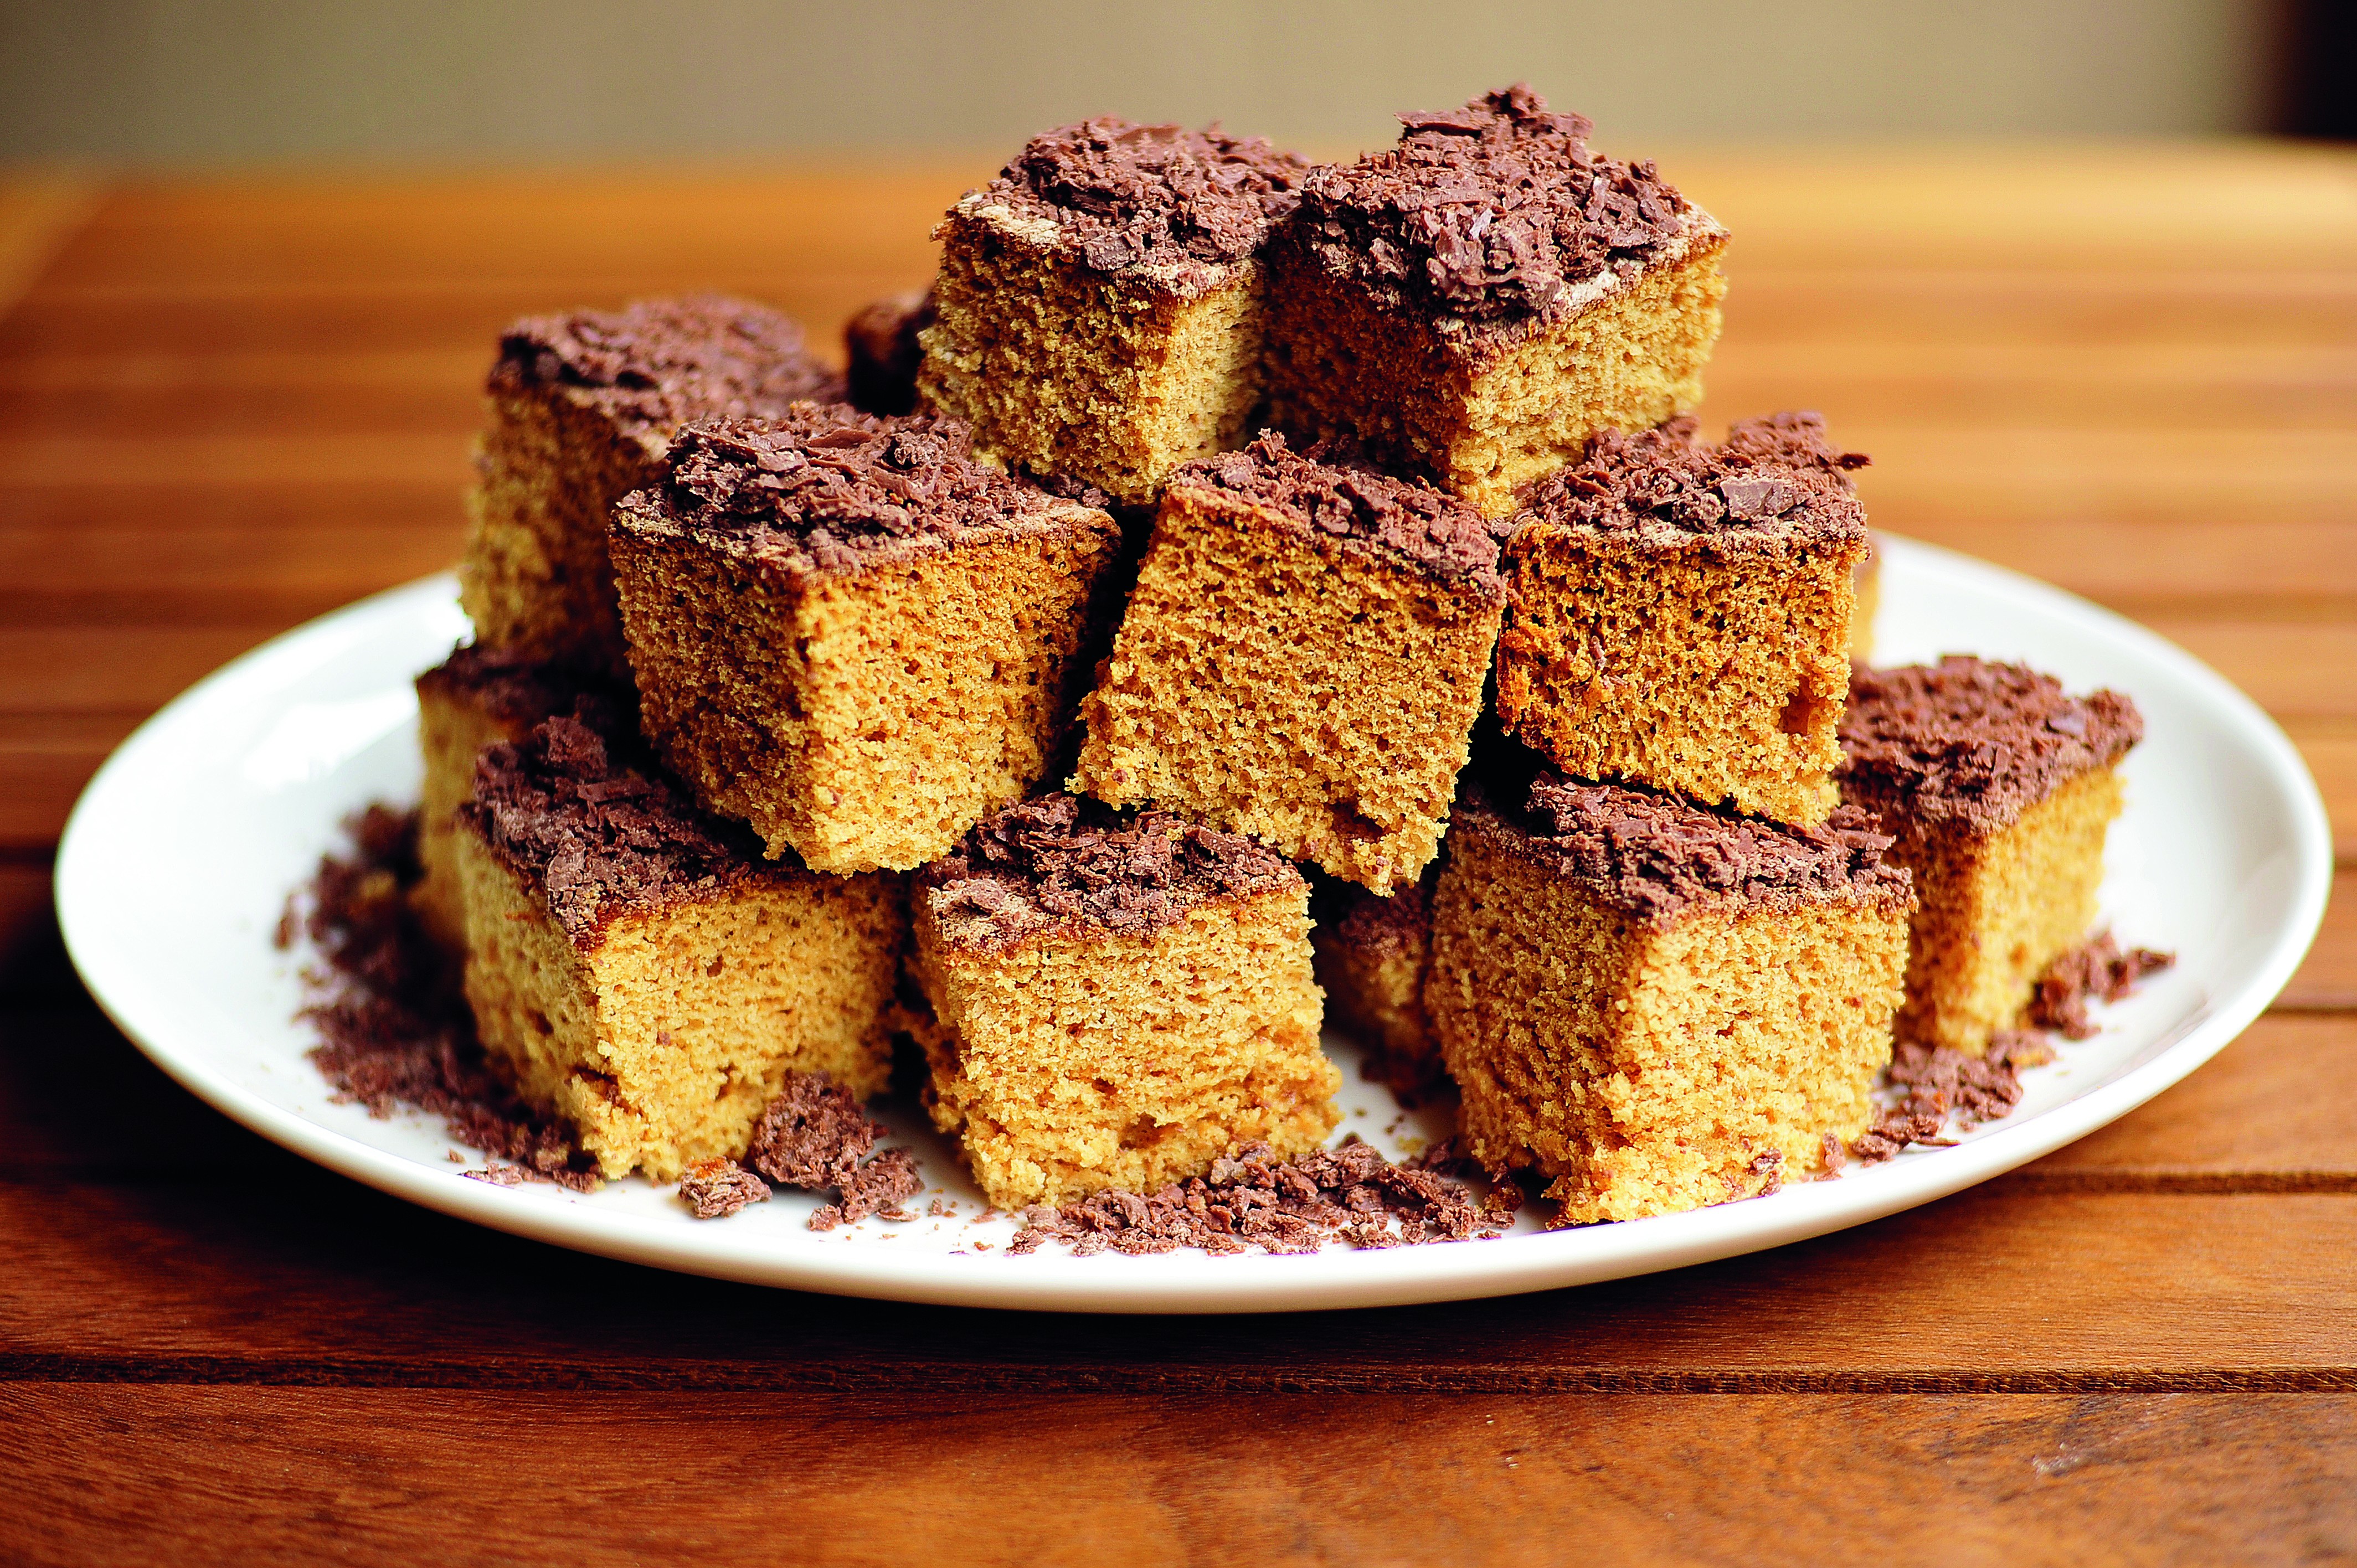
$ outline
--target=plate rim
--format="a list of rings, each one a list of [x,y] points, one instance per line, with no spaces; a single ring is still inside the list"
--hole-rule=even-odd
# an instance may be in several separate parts
[[[1201,1263],[1187,1252],[1153,1258],[899,1253],[859,1244],[754,1254],[721,1230],[688,1230],[668,1218],[596,1209],[556,1189],[495,1187],[359,1141],[243,1088],[173,1045],[157,1000],[102,937],[107,891],[95,877],[107,815],[148,748],[162,745],[225,686],[242,685],[337,628],[351,634],[418,601],[449,602],[454,575],[438,573],[338,607],[277,636],[206,675],[156,712],[113,751],[80,795],[58,843],[54,903],[69,955],[99,1007],[150,1060],[206,1104],[311,1162],[429,1209],[523,1238],[652,1267],[822,1294],[987,1308],[1135,1314],[1286,1312],[1447,1302],[1598,1283],[1752,1252],[1873,1221],[1992,1179],[2104,1127],[2180,1081],[2243,1033],[2290,981],[2319,929],[2335,867],[2328,813],[2305,761],[2276,723],[2222,674],[2150,628],[2053,585],[1941,546],[1877,531],[1887,561],[1935,571],[2035,612],[2058,612],[2128,644],[2232,725],[2285,806],[2294,844],[2290,914],[2248,979],[2229,995],[2212,998],[2145,1062],[2019,1124],[1996,1123],[1967,1143],[1843,1181],[1796,1185],[1777,1195],[1773,1210],[1747,1202],[1578,1230],[1385,1251],[1330,1249],[1305,1257],[1244,1254],[1175,1278],[1171,1262]],[[1577,1239],[1618,1237],[1618,1249]]]

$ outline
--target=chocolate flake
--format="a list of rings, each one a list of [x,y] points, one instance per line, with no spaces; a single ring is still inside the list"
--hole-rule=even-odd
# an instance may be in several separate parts
[[[726,1217],[753,1203],[768,1201],[771,1195],[769,1186],[758,1176],[731,1160],[714,1158],[694,1162],[683,1170],[678,1187],[680,1196],[688,1202],[696,1219],[705,1219]]]
[[[302,1014],[317,1026],[322,1042],[307,1054],[330,1085],[337,1103],[360,1102],[377,1119],[389,1119],[397,1106],[410,1105],[442,1119],[452,1139],[492,1156],[489,1169],[460,1174],[506,1187],[526,1179],[545,1180],[576,1191],[596,1190],[600,1181],[594,1165],[563,1129],[522,1103],[488,1068],[455,970],[417,923],[407,895],[421,875],[415,853],[417,813],[372,805],[345,824],[355,846],[352,857],[324,856],[312,881],[292,899],[277,936],[282,950],[306,935],[327,969],[306,972],[317,998]]]
[[[1819,413],[1788,412],[1734,423],[1724,444],[1701,441],[1696,419],[1684,414],[1633,435],[1609,429],[1590,437],[1581,460],[1524,487],[1516,521],[1593,531],[1653,549],[1678,550],[1705,539],[1721,550],[1752,553],[1787,550],[1801,542],[1866,547],[1868,531],[1848,474],[1870,460],[1831,446]]]
[[[2115,1002],[2128,994],[2146,975],[2168,969],[2176,962],[2174,954],[2139,947],[2121,953],[2112,934],[2107,931],[2058,957],[2040,977],[2028,1012],[2029,1021],[2038,1028],[2052,1030],[2073,1041],[2089,1038],[2100,1031],[2088,1015],[2089,1001]]]
[[[915,1219],[899,1203],[921,1191],[924,1184],[914,1155],[905,1148],[888,1148],[867,1156],[888,1129],[866,1117],[855,1099],[821,1072],[791,1071],[753,1131],[746,1162],[753,1170],[780,1185],[815,1191],[835,1190],[835,1199],[820,1207],[808,1219],[809,1230],[824,1232],[874,1215],[893,1222]]]
[[[1267,1144],[1254,1143],[1214,1163],[1209,1174],[1148,1195],[1112,1190],[1057,1208],[1037,1204],[1022,1211],[1023,1227],[1008,1251],[1028,1254],[1050,1240],[1068,1243],[1077,1257],[1109,1250],[1135,1255],[1163,1253],[1189,1246],[1217,1255],[1239,1254],[1255,1247],[1277,1255],[1314,1252],[1333,1240],[1365,1249],[1501,1236],[1522,1203],[1519,1187],[1501,1178],[1491,1198],[1480,1202],[1423,1163],[1394,1164],[1355,1136],[1336,1148],[1317,1150],[1288,1162],[1275,1161]]]

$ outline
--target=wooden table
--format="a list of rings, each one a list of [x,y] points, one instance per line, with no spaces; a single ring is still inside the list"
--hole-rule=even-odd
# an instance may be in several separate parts
[[[26,179],[1,189],[0,470],[0,1560],[740,1560],[1309,1563],[2061,1560],[2308,1561],[2357,1554],[2357,156],[2260,145],[1665,159],[1738,236],[1709,416],[1820,406],[1841,442],[1876,456],[1861,488],[1877,523],[2023,567],[2140,618],[2213,661],[2282,719],[2328,789],[2347,870],[2322,941],[2274,1012],[2189,1082],[2116,1126],[2009,1178],[1879,1224],[1764,1255],[1622,1283],[1467,1305],[1282,1318],[1064,1319],[836,1301],[682,1278],[540,1248],[412,1208],[283,1155],[176,1090],[103,1021],[65,965],[48,909],[49,858],[69,802],[99,760],[142,716],[210,667],[290,624],[453,559],[479,379],[499,326],[516,313],[702,285],[767,296],[828,333],[856,305],[928,274],[928,221],[984,166],[793,173],[97,184]]]

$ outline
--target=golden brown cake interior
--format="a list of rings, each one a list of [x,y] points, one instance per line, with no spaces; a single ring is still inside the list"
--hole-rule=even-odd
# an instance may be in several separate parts
[[[1423,487],[1308,462],[1266,436],[1249,449],[1183,469],[1168,491],[1111,658],[1082,710],[1087,729],[1073,784],[1112,804],[1157,803],[1220,827],[1255,835],[1289,855],[1382,892],[1413,884],[1437,851],[1476,715],[1502,607],[1494,536],[1478,517]]]
[[[797,324],[749,301],[703,295],[636,302],[622,311],[526,318],[508,328],[488,384],[490,418],[478,455],[479,483],[468,498],[472,530],[459,569],[461,599],[484,646],[509,649],[540,661],[628,674],[607,549],[608,522],[616,501],[651,480],[669,435],[688,418],[726,413],[780,413],[795,399],[840,397],[841,381],[806,353]]]
[[[635,496],[616,520],[615,562],[648,736],[710,810],[750,823],[774,855],[791,853],[817,870],[908,869],[943,854],[975,820],[1026,795],[1047,773],[1061,745],[1120,546],[1119,528],[1103,512],[1055,499],[975,466],[931,422],[834,426],[822,410],[805,425],[696,427],[673,452],[706,477]],[[813,448],[835,467],[872,458],[866,478],[800,512],[766,511],[749,523],[716,497],[730,484],[758,485],[764,462],[799,461]],[[936,490],[932,507],[901,534],[854,533],[877,514],[876,490],[913,475]]]
[[[1245,841],[1150,812],[1127,823],[1067,797],[1047,797],[985,822],[958,856],[921,874],[916,897],[917,971],[945,1034],[930,1044],[933,1120],[957,1139],[976,1180],[996,1206],[1058,1203],[1110,1188],[1148,1192],[1207,1172],[1214,1159],[1259,1140],[1286,1158],[1317,1146],[1335,1124],[1338,1076],[1319,1047],[1320,996],[1311,974],[1306,884],[1279,857]]]
[[[1483,808],[1462,813],[1436,894],[1426,1008],[1462,1098],[1462,1123],[1475,1156],[1494,1166],[1534,1168],[1548,1176],[1565,1224],[1631,1219],[1749,1197],[1825,1168],[1829,1150],[1864,1132],[1872,1119],[1871,1080],[1889,1059],[1907,950],[1906,878],[1870,861],[1879,839],[1851,825],[1805,840],[1762,825],[1717,821],[1685,804],[1602,787],[1573,787],[1598,799],[1600,820],[1620,822],[1620,842],[1576,853]],[[1728,845],[1722,865],[1770,852],[1785,862],[1715,889],[1665,871],[1684,852],[1673,845],[1651,866],[1628,855],[1650,822],[1674,816],[1685,839]]]
[[[1126,505],[1149,504],[1180,462],[1236,445],[1262,390],[1264,288],[1256,252],[1305,165],[1260,141],[1096,119],[1035,137],[994,183],[963,198],[936,231],[943,251],[919,385],[921,405],[971,424],[978,447],[1013,467],[1087,481]]]
[[[1979,1056],[1996,1032],[2016,1026],[2050,962],[2082,940],[2096,918],[2107,828],[2124,803],[2115,763],[2142,736],[2142,720],[2130,699],[2108,690],[2072,699],[2055,680],[2022,667],[1952,655],[1936,664],[1859,672],[1842,726],[1846,755],[1839,781],[1846,799],[1878,814],[1896,841],[1889,856],[1912,870],[1919,897],[1900,1036]]]
[[[1497,712],[1507,733],[1577,778],[1630,781],[1802,825],[1823,822],[1838,797],[1829,779],[1841,756],[1835,734],[1846,689],[1856,602],[1854,570],[1867,545],[1864,521],[1813,414],[1739,423],[1724,447],[1695,443],[1690,420],[1632,438],[1598,437],[1582,466],[1534,487],[1506,551],[1510,601],[1497,660]]]
[[[1380,457],[1422,473],[1491,516],[1512,511],[1518,488],[1575,458],[1598,430],[1649,428],[1700,402],[1702,371],[1720,329],[1725,231],[1643,163],[1631,165],[1591,153],[1584,117],[1556,113],[1520,85],[1440,114],[1408,116],[1397,146],[1310,174],[1300,209],[1271,247],[1270,392],[1275,422],[1306,436],[1354,435]]]
[[[725,825],[700,819],[668,786],[610,762],[585,727],[557,718],[522,745],[488,752],[455,843],[468,918],[466,991],[489,1058],[528,1102],[564,1118],[608,1177],[636,1169],[666,1182],[696,1159],[741,1157],[753,1126],[791,1070],[821,1071],[862,1098],[883,1089],[889,1069],[888,1011],[906,939],[905,891],[896,877],[834,877],[754,861]]]

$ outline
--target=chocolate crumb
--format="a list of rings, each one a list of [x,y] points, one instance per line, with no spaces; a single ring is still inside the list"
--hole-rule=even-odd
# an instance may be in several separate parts
[[[780,1184],[813,1191],[835,1187],[853,1173],[886,1129],[866,1118],[853,1097],[822,1073],[789,1072],[782,1091],[770,1103],[753,1132],[747,1160],[754,1170]]]
[[[1028,1254],[1051,1240],[1067,1243],[1077,1257],[1110,1250],[1139,1256],[1192,1247],[1215,1255],[1233,1255],[1257,1248],[1275,1254],[1311,1253],[1336,1240],[1361,1249],[1495,1237],[1518,1206],[1477,1203],[1470,1193],[1415,1162],[1394,1165],[1371,1145],[1353,1138],[1336,1148],[1317,1150],[1288,1162],[1275,1161],[1267,1144],[1254,1143],[1214,1163],[1209,1174],[1148,1195],[1112,1190],[1062,1207],[1033,1206],[1022,1211],[1024,1225],[1008,1251]]]
[[[493,1157],[490,1170],[461,1174],[503,1187],[535,1178],[583,1192],[601,1185],[595,1165],[562,1128],[518,1100],[487,1066],[454,968],[419,926],[407,896],[422,875],[416,857],[417,814],[377,804],[347,822],[351,856],[325,855],[312,880],[291,898],[280,929],[287,947],[299,930],[327,966],[307,975],[315,998],[304,1012],[322,1040],[308,1054],[341,1103],[359,1102],[382,1120],[404,1104],[442,1118],[452,1140]]]
[[[2100,1031],[2087,1013],[2089,1000],[2115,1003],[2126,995],[2146,975],[2170,968],[2176,962],[2174,954],[2139,947],[2122,953],[2108,930],[2058,957],[2041,975],[2028,1011],[2029,1021],[2037,1027],[2054,1031],[2073,1041],[2089,1038]]]
[[[880,1152],[865,1165],[846,1173],[838,1183],[841,1197],[835,1203],[821,1207],[810,1219],[810,1229],[823,1231],[873,1216],[896,1223],[916,1219],[899,1202],[921,1190],[923,1183],[914,1155],[905,1148],[890,1148]]]
[[[712,1219],[726,1217],[753,1203],[767,1201],[771,1195],[769,1186],[758,1176],[731,1160],[715,1158],[694,1162],[683,1170],[678,1188],[681,1197],[689,1203],[696,1219]]]

